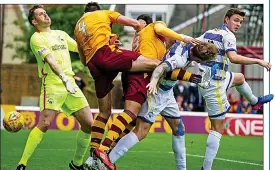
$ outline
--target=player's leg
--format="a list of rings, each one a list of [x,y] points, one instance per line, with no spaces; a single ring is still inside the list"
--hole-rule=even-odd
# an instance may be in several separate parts
[[[37,147],[40,143],[44,135],[44,134],[48,129],[52,122],[54,118],[57,113],[58,112],[53,110],[47,109],[46,109],[41,112],[40,113],[39,121],[38,124],[30,133],[27,140],[24,151],[20,160],[18,164],[17,170],[22,170],[18,168],[20,168],[23,167],[27,165],[27,162]]]
[[[152,71],[162,62],[156,59],[150,59],[145,57],[141,55],[135,60],[133,60],[132,65],[130,72],[135,72],[148,71]]]
[[[104,46],[96,52],[95,56],[91,59],[91,61],[96,67],[109,71],[115,71],[124,72],[129,71],[134,72],[149,71],[153,71],[156,66],[161,62],[153,59],[149,59],[145,57],[140,55],[140,54],[133,51],[127,50],[123,50],[118,48],[114,48],[111,46]]]
[[[95,163],[94,156],[94,152],[93,152],[95,148],[99,147],[105,132],[105,128],[108,120],[111,114],[111,107],[112,103],[111,99],[111,95],[110,91],[114,86],[112,82],[115,77],[117,76],[118,72],[114,71],[110,72],[104,72],[96,67],[95,66],[92,62],[89,62],[88,65],[90,72],[93,77],[95,81],[95,88],[98,101],[99,108],[99,112],[100,112],[95,119],[95,120],[92,126],[91,142],[90,157],[86,160],[85,165],[89,168],[91,169],[95,167],[94,161]]]
[[[61,108],[65,100],[67,93],[68,93],[66,89],[63,84],[47,84],[47,87],[43,86],[41,91],[40,98],[40,115],[38,125],[31,131],[27,140],[23,154],[18,164],[20,165],[16,168],[18,169],[22,167],[26,166],[28,160],[35,150],[40,143],[43,137],[45,132],[47,131],[51,124],[55,116]],[[48,82],[44,82],[45,84]]]
[[[125,104],[124,111],[117,116],[114,120],[108,133],[106,137],[98,149],[96,149],[96,156],[107,166],[111,169],[114,169],[114,165],[110,162],[106,153],[110,148],[111,145],[113,141],[115,141],[124,130],[129,123],[136,119],[137,114],[138,114],[142,104],[143,104],[145,100],[147,95],[147,91],[146,87],[148,80],[145,78],[143,73],[129,73],[128,78],[128,83],[129,85],[125,95]]]
[[[177,103],[173,95],[172,91],[166,96],[170,98],[169,103],[167,103],[167,106],[159,113],[165,118],[172,130],[172,148],[174,153],[177,169],[178,170],[186,170],[186,157],[185,138],[185,127],[181,118],[181,117]]]
[[[139,118],[137,118],[136,121],[136,125],[135,129],[122,138],[121,139],[114,148],[113,148],[109,154],[110,161],[114,164],[117,160],[121,158],[124,154],[140,141],[144,139],[148,133],[152,124],[145,121]]]
[[[185,128],[181,118],[175,118],[165,117],[166,120],[170,126],[172,130],[173,135],[172,136],[172,147],[174,154],[176,162],[177,170],[186,170],[186,157],[185,138]]]
[[[115,141],[114,140],[110,148],[112,150],[122,138],[128,134],[135,128],[136,124],[136,120],[133,121],[127,125],[125,129]]]
[[[112,150],[109,155],[110,159],[111,162],[114,163],[119,159],[131,148],[140,141],[145,138],[149,131],[151,126],[155,120],[156,115],[152,113],[154,112],[149,111],[148,100],[151,97],[147,97],[147,99],[142,105],[142,107],[138,115],[138,117],[136,120],[136,126],[134,130],[122,138],[118,143]],[[153,103],[152,101],[151,104]]]
[[[206,144],[206,150],[202,169],[205,170],[211,170],[213,162],[215,158],[219,148],[221,138],[224,130],[224,126],[223,124],[226,112],[230,109],[230,105],[227,99],[226,90],[232,86],[233,79],[232,75],[233,76],[230,72],[226,72],[226,78],[223,80],[211,80],[211,82],[209,88],[205,89],[200,88],[201,93],[204,98],[206,103],[206,107],[211,123],[211,129],[208,136]]]
[[[236,90],[241,94],[251,103],[253,111],[254,110],[258,110],[264,104],[269,102],[273,99],[274,95],[273,94],[269,94],[265,96],[261,97],[256,97],[253,93],[250,87],[246,81],[244,75],[241,73],[232,73],[234,74],[233,78],[233,86],[235,86]]]
[[[218,151],[220,145],[220,141],[224,131],[224,119],[225,115],[219,118],[219,117],[216,119],[210,118],[211,124],[211,129],[208,136],[206,144],[206,148],[205,157],[203,164],[202,170],[211,170],[213,162],[215,158]]]
[[[89,107],[87,106],[86,106],[73,114],[80,124],[81,128],[78,133],[77,135],[76,148],[75,153],[73,159],[70,164],[70,168],[72,169],[79,170],[83,169],[83,159],[88,148],[90,143],[91,137],[91,133],[93,121],[93,117]]]
[[[105,132],[105,128],[109,118],[111,114],[111,106],[112,102],[111,97],[111,93],[108,93],[105,97],[101,98],[98,98],[99,113],[96,117],[94,122],[92,126],[91,142],[90,147],[91,145],[91,152],[100,145],[102,139]]]
[[[124,111],[117,116],[114,120],[108,133],[106,137],[102,143],[99,148],[101,150],[108,151],[113,141],[117,139],[120,135],[126,128],[127,125],[131,122],[136,119],[136,116],[141,106],[139,105],[141,104],[133,101],[127,100],[125,102],[125,106]]]

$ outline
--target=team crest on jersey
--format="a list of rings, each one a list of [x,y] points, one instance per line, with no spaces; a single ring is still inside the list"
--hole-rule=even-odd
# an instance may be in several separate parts
[[[46,50],[46,48],[42,48],[42,49],[38,51],[38,54],[41,56]]]
[[[54,102],[55,101],[51,98],[50,98],[46,101],[50,104],[53,104]]]
[[[60,41],[64,41],[64,38],[59,35],[58,37]]]
[[[148,114],[149,118],[152,118],[153,116],[153,112],[149,112]]]

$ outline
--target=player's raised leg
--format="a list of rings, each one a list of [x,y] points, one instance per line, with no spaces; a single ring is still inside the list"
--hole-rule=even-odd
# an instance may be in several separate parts
[[[254,110],[259,110],[262,105],[271,101],[274,97],[274,95],[273,94],[269,94],[264,96],[256,97],[253,93],[250,87],[246,81],[244,75],[241,73],[234,73],[234,77],[233,84],[239,93],[242,95],[251,103],[253,111]]]

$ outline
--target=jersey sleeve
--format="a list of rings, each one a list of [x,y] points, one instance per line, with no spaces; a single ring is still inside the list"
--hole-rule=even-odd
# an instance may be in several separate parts
[[[169,71],[171,71],[177,68],[182,68],[186,66],[187,60],[187,59],[180,55],[177,55],[177,54],[173,56],[172,57],[165,60],[164,63],[166,63],[169,67]]]
[[[67,42],[69,51],[76,52],[77,52],[77,44],[75,40],[70,37],[67,33],[63,31],[63,34]]]
[[[107,11],[109,17],[112,23],[117,23],[117,19],[121,14],[117,12],[113,11]]]
[[[49,48],[48,44],[43,38],[36,34],[37,35],[33,35],[30,40],[30,46],[35,56],[40,57],[44,62],[45,57],[52,52],[51,51]]]
[[[229,52],[230,51],[237,51],[236,42],[236,37],[232,34],[228,34],[224,36],[223,42],[225,53]]]
[[[155,24],[153,25],[160,24],[161,24],[165,26],[166,27],[168,26],[162,21],[157,21],[153,23]]]

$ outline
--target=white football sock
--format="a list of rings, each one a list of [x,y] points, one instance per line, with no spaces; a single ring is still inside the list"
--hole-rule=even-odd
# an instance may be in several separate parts
[[[206,144],[206,150],[205,157],[203,165],[204,170],[211,170],[212,166],[212,164],[215,158],[219,148],[219,143],[222,136],[223,135],[217,132],[211,130],[208,137]]]
[[[186,170],[186,156],[185,139],[185,135],[181,136],[174,136],[173,134],[172,139],[172,146],[175,157],[176,162],[177,170]]]
[[[253,105],[254,105],[258,102],[258,98],[254,95],[253,94],[251,89],[247,82],[246,81],[241,85],[239,86],[235,86],[236,90],[243,96]]]
[[[120,158],[131,148],[137,143],[139,142],[138,138],[134,132],[130,132],[125,136],[119,140],[119,141],[116,145],[112,150],[109,155],[110,160],[113,164],[114,163]]]

